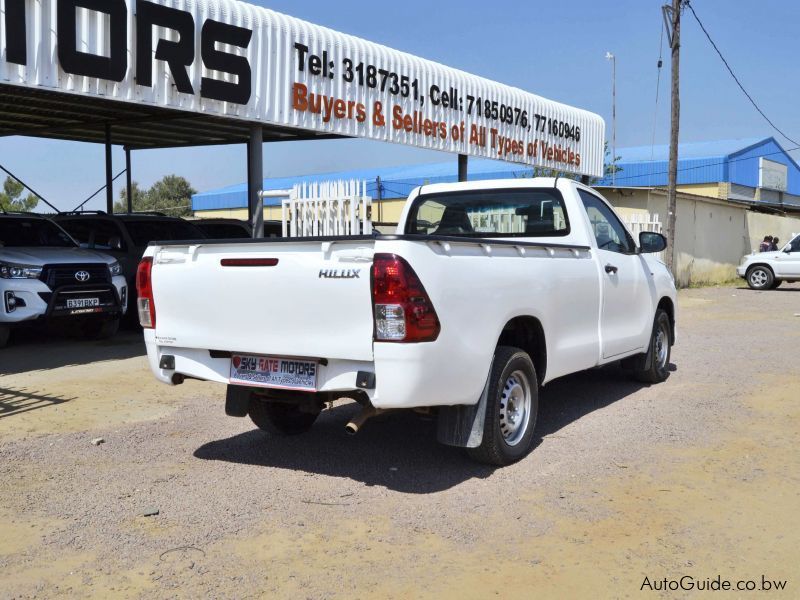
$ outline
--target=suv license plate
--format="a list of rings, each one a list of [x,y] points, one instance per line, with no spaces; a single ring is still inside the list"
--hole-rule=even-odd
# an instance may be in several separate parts
[[[231,359],[230,378],[230,383],[272,388],[308,391],[316,391],[318,362],[292,358],[234,354]]]
[[[66,305],[68,309],[81,308],[86,308],[97,307],[100,303],[99,298],[83,298],[79,299],[66,299]]]

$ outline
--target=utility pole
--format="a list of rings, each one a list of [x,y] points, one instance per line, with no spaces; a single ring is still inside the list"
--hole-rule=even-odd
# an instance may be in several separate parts
[[[612,152],[611,161],[612,167],[611,171],[612,179],[612,186],[615,186],[615,180],[616,168],[614,164],[616,159],[616,58],[614,54],[607,51],[605,58],[612,62]]]
[[[680,53],[680,25],[683,0],[672,0],[672,6],[664,5],[663,10],[671,51],[671,125],[670,140],[668,193],[666,231],[668,246],[666,254],[666,264],[674,276],[676,269],[675,261],[677,194],[677,178],[680,111],[680,94],[679,75]]]

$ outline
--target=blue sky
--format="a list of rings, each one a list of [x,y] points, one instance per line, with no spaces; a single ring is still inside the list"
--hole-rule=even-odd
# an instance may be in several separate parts
[[[667,143],[669,132],[669,53],[665,42],[659,106],[656,114],[655,95],[663,0],[563,0],[559,2],[496,0],[490,3],[449,0],[408,0],[378,3],[310,0],[251,0],[257,4],[452,66],[601,114],[607,120],[607,136],[611,135],[611,66],[604,57],[607,50],[617,55],[617,147],[650,144],[656,117],[655,143]],[[785,0],[693,0],[693,6],[743,82],[771,119],[792,137],[800,138],[800,82],[795,64],[798,59],[797,28],[800,23],[800,2]],[[774,135],[736,87],[688,11],[683,20],[681,141],[696,141]],[[0,138],[0,161],[62,209],[71,209],[104,183],[103,146],[21,138]],[[264,150],[265,176],[282,176],[356,168],[455,160],[452,155],[362,140],[266,144]],[[145,186],[172,172],[187,177],[200,192],[246,180],[245,149],[239,146],[134,152],[133,178]],[[114,153],[115,173],[125,165],[120,149]],[[104,208],[102,194],[86,208]],[[774,134],[787,149],[792,145]]]

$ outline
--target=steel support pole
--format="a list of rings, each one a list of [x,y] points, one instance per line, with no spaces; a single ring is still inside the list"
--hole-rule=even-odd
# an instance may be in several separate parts
[[[129,147],[125,147],[126,171],[126,186],[127,206],[127,210],[128,214],[132,213],[132,184],[131,161],[131,151]]]
[[[254,238],[260,238],[264,236],[264,215],[263,200],[259,195],[262,190],[263,182],[263,130],[259,125],[251,129],[248,144],[248,200],[250,220]]]
[[[458,154],[458,182],[466,182],[468,178],[468,155]]]
[[[106,211],[109,215],[113,213],[113,205],[114,201],[113,194],[113,176],[112,172],[113,168],[112,161],[111,124],[106,124],[105,131],[105,160],[106,182],[106,202],[107,204]]]

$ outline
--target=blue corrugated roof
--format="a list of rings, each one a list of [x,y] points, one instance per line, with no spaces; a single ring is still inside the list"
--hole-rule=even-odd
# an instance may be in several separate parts
[[[406,198],[413,188],[425,184],[440,183],[457,181],[457,160],[447,162],[383,168],[363,169],[278,178],[264,179],[263,186],[264,191],[290,189],[296,184],[338,180],[350,180],[367,181],[367,194],[377,198],[376,180],[380,176],[382,185],[382,198],[387,199]],[[193,210],[210,210],[232,208],[242,208],[247,206],[247,183],[236,185],[193,195]],[[472,159],[469,163],[469,174],[471,179],[498,179],[529,176],[533,170],[523,165],[484,159]],[[280,199],[265,199],[265,205],[280,205]]]
[[[680,143],[679,148],[679,159],[722,157],[727,157],[742,150],[761,143],[772,138],[743,138],[737,139],[714,141]],[[669,160],[669,145],[657,145],[655,146],[642,146],[621,148],[617,148],[617,154],[620,158],[620,162],[644,162]]]
[[[763,157],[788,165],[788,192],[800,196],[800,168],[773,137],[684,143],[679,146],[678,183],[682,185],[727,182],[754,187],[758,185],[759,158]],[[425,184],[452,182],[457,181],[457,161],[453,159],[447,162],[383,168],[364,169],[267,179],[263,183],[263,190],[290,189],[296,184],[335,180],[367,180],[367,194],[377,198],[376,179],[381,178],[383,199],[405,198],[413,188]],[[645,187],[667,186],[668,181],[668,145],[617,148],[619,170],[613,183],[620,186]],[[193,209],[197,211],[247,207],[247,184],[242,184],[193,195]],[[530,176],[532,169],[523,165],[484,159],[469,159],[469,178],[478,180],[511,178]],[[611,176],[598,181],[597,185],[613,185]],[[266,199],[265,205],[280,205],[280,199]]]

